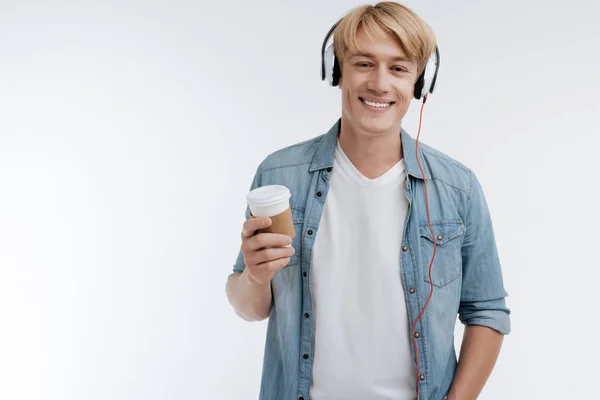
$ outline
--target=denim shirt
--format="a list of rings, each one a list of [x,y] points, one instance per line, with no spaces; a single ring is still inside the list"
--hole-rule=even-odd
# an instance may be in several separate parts
[[[419,363],[419,399],[443,400],[450,389],[457,365],[454,337],[457,316],[463,324],[486,326],[506,335],[510,330],[510,312],[505,303],[506,295],[490,215],[481,185],[472,171],[458,162],[424,144],[419,143],[419,159],[427,180],[430,219],[434,234],[430,233],[427,220],[423,177],[416,159],[416,141],[402,128],[400,133],[408,179],[405,188],[409,204],[405,222],[401,256],[398,265],[403,286],[410,326],[421,311],[430,293],[429,268],[435,240],[436,252],[432,270],[433,294],[429,304],[416,326]],[[328,132],[310,140],[279,150],[267,156],[257,169],[251,188],[272,184],[286,185],[291,191],[290,202],[296,234],[292,244],[296,251],[288,265],[276,272],[271,284],[273,300],[267,327],[260,395],[259,400],[308,400],[311,381],[314,339],[313,335],[312,300],[309,282],[313,246],[319,230],[319,224],[329,188],[329,179],[333,173],[334,153],[341,123],[339,119]],[[234,272],[242,272],[245,267],[241,251],[233,268]],[[410,342],[414,362],[416,354],[412,338]],[[247,207],[246,218],[252,217]]]

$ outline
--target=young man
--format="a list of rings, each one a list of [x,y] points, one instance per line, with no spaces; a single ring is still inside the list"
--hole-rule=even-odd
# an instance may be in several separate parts
[[[251,218],[248,208],[242,231],[242,247],[226,287],[228,299],[238,315],[249,321],[269,318],[260,400],[405,399],[476,399],[495,365],[504,335],[510,333],[509,313],[491,220],[481,186],[471,170],[438,151],[418,143],[400,126],[413,97],[418,97],[415,86],[436,46],[433,32],[418,16],[402,5],[386,2],[357,8],[340,20],[333,33],[342,99],[342,116],[326,134],[270,154],[260,165],[250,188],[279,183],[288,187],[293,195],[290,200],[297,237],[255,232],[271,224],[269,218]],[[454,345],[454,332],[457,314],[466,327],[458,363]]]

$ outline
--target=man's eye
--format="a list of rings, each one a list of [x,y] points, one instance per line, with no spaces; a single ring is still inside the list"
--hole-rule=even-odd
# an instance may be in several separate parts
[[[361,67],[368,67],[369,65],[369,64],[364,62],[360,62],[356,64],[356,66]]]
[[[394,71],[399,72],[406,72],[407,70],[405,68],[401,67],[393,67]]]

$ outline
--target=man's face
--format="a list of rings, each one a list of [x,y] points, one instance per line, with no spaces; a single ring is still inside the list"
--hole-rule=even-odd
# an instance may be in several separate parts
[[[414,84],[417,78],[417,66],[416,62],[409,60],[400,45],[390,37],[376,37],[370,38],[361,28],[357,33],[358,52],[347,54],[342,66],[339,86],[342,91],[342,106],[344,119],[348,121],[354,128],[374,134],[391,133],[398,133],[403,118],[414,95]]]

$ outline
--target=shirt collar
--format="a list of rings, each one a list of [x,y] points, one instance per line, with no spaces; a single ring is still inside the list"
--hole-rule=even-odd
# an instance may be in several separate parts
[[[337,140],[341,124],[341,119],[338,119],[321,139],[317,146],[317,149],[313,157],[309,170],[312,172],[314,171],[333,167],[335,148],[337,144]],[[416,140],[411,137],[402,127],[400,132],[403,152],[403,160],[408,174],[419,179],[424,179],[419,167],[416,156]],[[422,150],[419,148],[419,158],[427,179],[432,179],[426,163],[422,160],[424,159]]]

